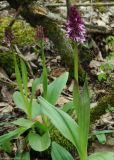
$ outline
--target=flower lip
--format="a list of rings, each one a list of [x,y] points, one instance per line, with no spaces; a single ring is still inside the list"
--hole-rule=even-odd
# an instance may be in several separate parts
[[[67,25],[67,34],[70,39],[76,42],[83,43],[85,40],[85,35],[86,31],[84,23],[81,17],[79,12],[76,8],[75,6],[71,6],[69,11],[69,15],[68,17],[66,27]]]

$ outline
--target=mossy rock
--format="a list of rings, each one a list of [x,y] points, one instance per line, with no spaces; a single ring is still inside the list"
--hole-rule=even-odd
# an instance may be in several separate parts
[[[17,44],[18,45],[22,46],[30,44],[34,44],[35,42],[35,32],[34,28],[24,22],[25,21],[20,20],[16,20],[16,21],[12,27],[12,31],[14,35],[14,39],[13,43]],[[7,17],[5,18],[0,18],[0,44],[3,41],[4,37],[4,30],[7,26],[8,28],[8,25],[12,19],[12,18]]]
[[[15,44],[16,44],[21,47],[28,45],[33,45],[35,42],[35,29],[29,25],[27,24],[25,24],[25,22],[21,20],[17,20],[14,24],[12,28],[12,31],[14,35],[14,39],[12,43]],[[13,52],[10,48],[8,52],[4,51],[0,52],[0,65],[6,72],[9,76],[13,73],[14,73],[14,63]],[[5,29],[8,25],[12,19],[12,18],[7,17],[5,18],[0,18],[0,43],[2,43],[4,39],[4,31]]]
[[[114,92],[112,91],[110,92],[101,98],[97,106],[96,107],[91,109],[91,123],[92,123],[96,122],[94,121],[100,118],[100,116],[106,113],[106,109],[108,108],[108,105],[114,106]]]

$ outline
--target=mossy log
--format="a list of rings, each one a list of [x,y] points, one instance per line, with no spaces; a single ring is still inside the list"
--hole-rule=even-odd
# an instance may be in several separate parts
[[[64,59],[64,63],[68,65],[66,66],[71,66],[72,64],[72,48],[67,37],[66,38],[66,34],[61,28],[56,21],[56,16],[55,14],[55,18],[53,14],[51,14],[49,10],[44,8],[40,5],[34,0],[29,1],[25,0],[23,0],[23,2],[19,0],[7,0],[11,7],[16,9],[17,11],[19,7],[22,6],[22,8],[20,12],[21,16],[34,27],[38,25],[42,25],[44,28],[45,36],[49,38],[49,39],[53,41],[55,48],[55,49]],[[53,19],[54,17],[54,21]]]
[[[104,114],[105,112],[106,114],[106,110],[108,107],[108,105],[114,106],[114,92],[112,91],[106,94],[106,95],[101,98],[97,106],[91,109],[91,123],[94,123],[98,118],[99,120],[100,116]]]

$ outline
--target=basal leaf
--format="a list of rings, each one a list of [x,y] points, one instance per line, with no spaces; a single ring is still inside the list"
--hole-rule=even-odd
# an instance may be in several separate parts
[[[15,129],[17,130],[11,131],[8,133],[1,136],[0,137],[0,145],[7,142],[7,141],[11,141],[10,140],[17,137],[26,131],[26,128],[22,127],[19,128]]]
[[[80,153],[80,147],[79,132],[79,128],[75,121],[66,113],[59,109],[54,107],[54,106],[47,102],[44,98],[40,97],[39,96],[39,100],[43,114],[47,115],[51,121],[52,123],[63,135],[64,136],[76,146],[79,153]]]
[[[47,99],[50,103],[54,105],[59,97],[62,91],[65,86],[68,79],[68,72],[65,72],[65,73],[61,75],[61,76],[57,78],[49,85],[48,84],[47,95]]]
[[[12,122],[14,124],[19,126],[24,127],[28,129],[32,127],[35,123],[35,122],[28,119],[20,118]]]
[[[13,99],[17,107],[21,109],[26,113],[27,113],[26,105],[20,92],[16,91],[13,95]]]
[[[23,60],[21,59],[20,58],[21,66],[22,77],[23,87],[25,92],[26,98],[28,94],[28,79],[26,66]]]
[[[98,140],[101,144],[105,144],[106,142],[106,137],[104,133],[100,134],[96,134],[96,136]]]
[[[52,148],[51,152],[52,160],[74,160],[70,153],[64,148],[55,142],[52,142]]]
[[[32,97],[33,97],[37,89],[38,85],[40,85],[40,84],[42,81],[42,77],[38,78],[37,78],[33,81],[32,86]]]
[[[32,149],[36,151],[43,151],[47,149],[48,149],[49,145],[50,147],[50,141],[51,143],[50,137],[48,132],[44,133],[41,137],[39,134],[33,133],[29,133],[28,137],[29,143]]]
[[[95,153],[89,156],[88,159],[89,160],[114,160],[114,152],[98,152],[96,153]]]

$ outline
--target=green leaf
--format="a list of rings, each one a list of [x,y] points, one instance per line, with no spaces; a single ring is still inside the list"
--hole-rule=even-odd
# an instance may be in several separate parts
[[[22,127],[24,127],[28,129],[32,127],[35,123],[35,122],[28,119],[20,118],[12,122],[13,124],[18,125]]]
[[[64,136],[76,146],[79,153],[80,153],[80,145],[79,132],[79,128],[77,124],[68,114],[57,108],[56,108],[45,100],[44,98],[40,97],[39,96],[39,101],[41,105],[42,112],[49,117],[52,123],[61,133]]]
[[[28,91],[28,82],[27,71],[26,66],[23,60],[21,59],[20,58],[21,66],[22,77],[23,85],[26,97],[27,99]]]
[[[20,92],[22,93],[20,94],[23,94],[23,90],[22,83],[21,74],[17,63],[16,56],[15,58],[15,70],[16,78]]]
[[[30,156],[29,152],[23,152],[21,153],[17,153],[14,159],[15,160],[30,160]]]
[[[42,77],[38,78],[37,78],[33,81],[32,86],[32,97],[33,97],[39,84],[42,82]]]
[[[65,112],[67,112],[75,108],[74,107],[73,101],[70,102],[66,103],[61,109]]]
[[[32,149],[36,151],[43,151],[47,149],[48,149],[49,145],[50,147],[50,141],[51,143],[50,137],[48,132],[44,133],[41,137],[39,134],[33,133],[29,133],[28,139],[29,141],[29,143]]]
[[[34,118],[39,115],[41,114],[41,109],[40,104],[37,104],[39,103],[35,101],[37,100],[33,100],[32,103],[32,118]]]
[[[26,106],[24,102],[23,98],[20,92],[16,91],[13,95],[13,99],[17,107],[22,110],[27,114],[27,111]],[[34,99],[32,102],[32,118],[34,118],[38,115],[39,115],[41,111],[40,106]],[[28,101],[30,101],[29,99]]]
[[[44,98],[47,98],[47,90],[48,86],[47,75],[47,70],[45,64],[43,67],[43,75],[42,73],[43,77],[43,94]]]
[[[13,95],[13,100],[18,108],[22,109],[26,114],[27,112],[27,111],[25,103],[21,94],[19,91],[16,91]]]
[[[0,151],[1,149],[8,153],[11,153],[12,151],[12,144],[8,141],[4,143],[0,146]]]
[[[1,136],[0,137],[0,145],[6,143],[6,142],[11,140],[12,139],[16,138],[17,137],[26,131],[27,129],[23,127],[19,128],[15,129],[17,130],[11,131],[8,133]]]
[[[88,159],[89,160],[114,160],[114,153],[112,152],[99,152],[95,153],[89,156]]]
[[[78,118],[79,132],[79,136],[81,148],[82,154],[79,156],[83,156],[86,160],[87,155],[87,151],[88,135],[89,130],[90,116],[90,106],[89,93],[87,83],[87,81],[85,81],[83,92],[81,98],[80,96],[78,87],[77,83],[74,83],[74,88],[73,95],[74,103],[76,110]]]
[[[106,142],[106,138],[105,134],[97,134],[96,136],[98,140],[101,144],[105,144]]]
[[[61,75],[61,76],[57,78],[49,85],[48,86],[47,95],[47,99],[50,103],[54,105],[59,97],[62,91],[65,86],[68,79],[68,72],[65,72],[65,73]]]
[[[51,152],[52,160],[74,160],[70,153],[64,148],[55,142],[52,142],[52,148]]]
[[[29,152],[26,152],[22,153],[22,155],[21,160],[30,160],[30,153]]]

